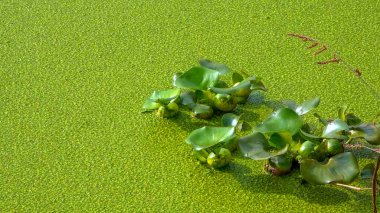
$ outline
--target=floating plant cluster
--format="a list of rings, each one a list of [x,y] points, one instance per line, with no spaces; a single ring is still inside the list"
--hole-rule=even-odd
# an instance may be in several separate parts
[[[233,86],[229,86],[226,82],[221,80],[220,77],[230,72],[230,69],[225,65],[201,59],[199,67],[194,67],[183,73],[176,73],[173,80],[174,89],[170,89],[154,91],[152,95],[146,101],[143,106],[144,112],[149,112],[156,111],[157,115],[167,118],[175,116],[178,112],[180,107],[186,108],[192,111],[193,117],[205,119],[211,118],[215,110],[225,112],[229,112],[236,108],[237,105],[245,103],[250,93],[256,90],[266,90],[260,78],[255,76],[250,76],[244,73],[241,74],[236,72],[232,72],[232,80]]]
[[[221,126],[205,126],[191,132],[185,141],[192,147],[195,158],[202,164],[215,169],[219,169],[228,165],[233,161],[232,153],[237,152],[246,157],[255,160],[263,160],[265,170],[272,175],[278,176],[286,174],[294,170],[299,170],[301,178],[311,184],[334,184],[349,187],[350,183],[359,178],[371,178],[375,171],[373,164],[365,166],[362,170],[359,168],[358,159],[347,147],[359,145],[378,153],[376,149],[370,148],[371,145],[380,145],[380,124],[364,122],[345,107],[340,108],[335,119],[325,119],[315,113],[315,117],[321,122],[323,127],[319,129],[310,123],[305,122],[304,115],[319,105],[321,99],[315,98],[298,105],[293,101],[284,101],[283,106],[275,111],[266,119],[256,126],[252,128],[252,132],[239,137],[244,123],[239,115],[232,113],[238,104],[244,104],[252,91],[259,90],[265,91],[267,90],[259,77],[248,75],[244,73],[231,72],[227,66],[206,60],[202,60],[199,67],[195,67],[183,73],[178,73],[174,76],[173,89],[155,91],[146,101],[143,106],[144,112],[154,112],[161,117],[169,118],[177,115],[180,108],[191,110],[192,116],[201,119],[207,119],[213,116],[213,111],[222,111]],[[232,73],[232,87],[219,78]]]

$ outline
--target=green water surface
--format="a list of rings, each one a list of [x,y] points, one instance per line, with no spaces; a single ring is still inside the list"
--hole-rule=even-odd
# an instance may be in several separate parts
[[[206,58],[227,64],[231,69],[261,76],[269,91],[262,95],[266,104],[249,104],[239,109],[254,125],[272,112],[271,105],[282,99],[293,99],[299,102],[317,96],[321,98],[321,106],[315,111],[328,117],[335,116],[338,107],[347,103],[363,120],[369,120],[379,111],[380,101],[374,98],[365,86],[347,70],[336,64],[325,66],[316,65],[316,61],[330,57],[332,52],[314,58],[311,53],[300,40],[288,37],[287,33],[302,33],[315,37],[328,44],[329,50],[335,50],[351,64],[361,69],[364,78],[380,92],[380,5],[379,0],[351,1],[251,1],[247,0],[229,1],[181,1],[175,0],[159,1],[143,0],[87,1],[56,1],[2,0],[0,4],[0,212],[7,212],[100,211],[151,212],[371,212],[371,193],[352,191],[335,187],[301,185],[296,173],[281,178],[268,176],[262,169],[262,163],[239,157],[226,169],[214,171],[199,165],[191,156],[191,149],[184,141],[190,131],[208,124],[216,125],[220,116],[208,122],[191,118],[185,114],[171,120],[159,118],[153,114],[141,114],[142,104],[153,90],[171,88],[171,79],[175,72],[184,71],[196,65],[198,59]],[[309,116],[310,121],[316,120]]]

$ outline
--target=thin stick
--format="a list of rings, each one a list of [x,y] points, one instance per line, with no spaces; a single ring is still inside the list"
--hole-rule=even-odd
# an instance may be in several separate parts
[[[313,55],[316,56],[321,53],[327,50],[327,46],[325,45],[323,45],[320,49],[316,51]]]
[[[318,113],[314,113],[313,115],[317,118],[318,118],[318,119],[324,126],[328,125],[328,121],[320,116]]]
[[[304,41],[311,41],[316,42],[316,40],[307,36],[301,34],[289,33],[291,34],[287,34],[290,36],[302,39]]]
[[[354,67],[340,57],[337,58],[339,58],[339,62],[356,76],[370,91],[373,96],[379,100],[380,100],[380,93],[375,90],[373,86],[372,86],[362,77],[362,73],[359,69]],[[294,37],[302,39],[304,41],[310,41],[315,42],[309,46],[308,47],[308,48],[312,48],[322,43],[319,40],[309,37],[305,35],[293,33],[291,33],[287,35]],[[316,51],[313,55],[316,56],[321,53],[327,50],[327,46],[323,45],[320,49]],[[327,64],[332,62],[326,61],[324,62],[316,62],[319,64]],[[338,55],[335,51],[336,56]],[[337,61],[332,61],[335,62]]]
[[[367,149],[374,152],[378,154],[380,154],[380,149],[374,149],[366,146],[362,144],[345,144],[344,147],[346,148],[350,148],[363,149]]]
[[[316,42],[312,44],[307,47],[307,49],[311,49],[317,46],[318,44],[319,46],[319,42]]]
[[[339,183],[335,183],[333,184],[339,186],[344,187],[350,189],[356,190],[359,191],[367,190],[371,190],[373,188],[362,188],[349,185]]]
[[[334,53],[334,57],[333,58],[326,61],[317,62],[317,64],[323,65],[331,63],[338,63],[342,60],[338,58],[337,58],[335,54]]]
[[[373,174],[372,181],[372,195],[373,211],[375,213],[377,213],[376,199],[377,193],[377,174],[379,169],[380,163],[380,157],[378,157],[377,160],[376,166]]]

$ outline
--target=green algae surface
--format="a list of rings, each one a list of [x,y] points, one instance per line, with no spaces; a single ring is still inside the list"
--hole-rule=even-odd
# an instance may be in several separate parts
[[[320,39],[333,47],[346,61],[363,70],[363,76],[379,92],[380,66],[379,58],[380,6],[379,0],[326,2],[322,1],[294,1],[290,2],[254,1],[89,1],[6,1],[0,1],[0,208],[1,212],[94,211],[161,212],[202,212],[206,211],[225,212],[371,212],[371,192],[358,192],[330,186],[301,185],[296,174],[280,177],[271,177],[262,170],[262,163],[239,157],[226,169],[215,171],[198,165],[191,155],[191,148],[183,141],[191,131],[202,126],[219,124],[220,116],[208,122],[191,118],[185,113],[174,119],[163,119],[153,115],[140,113],[145,100],[154,90],[171,88],[171,78],[177,72],[186,70],[197,64],[197,59],[206,58],[227,64],[231,69],[261,76],[269,91],[260,99],[264,104],[257,104],[257,98],[240,110],[253,125],[267,117],[278,100],[293,99],[299,102],[319,96],[322,104],[315,111],[327,117],[335,116],[338,107],[347,104],[364,120],[370,120],[379,110],[380,104],[359,80],[340,65],[319,66],[300,40],[286,36],[287,33],[302,33]],[[363,159],[361,165],[370,160]]]

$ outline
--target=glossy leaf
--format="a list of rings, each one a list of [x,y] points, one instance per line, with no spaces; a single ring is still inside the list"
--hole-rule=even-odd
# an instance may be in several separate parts
[[[308,100],[306,101],[296,108],[296,110],[295,110],[297,114],[302,115],[306,114],[308,112],[319,105],[320,101],[320,98],[313,98],[315,99]]]
[[[221,94],[232,94],[240,90],[245,89],[250,89],[251,83],[248,81],[242,81],[244,82],[240,82],[238,85],[228,88],[220,88],[212,87],[211,90],[216,93]]]
[[[173,77],[173,84],[175,87],[175,82],[177,78],[183,74],[183,72],[179,72],[175,73],[175,75]]]
[[[286,145],[291,144],[292,140],[292,135],[290,133],[286,132],[282,132],[278,133],[276,132],[271,135],[268,141],[270,145],[278,149],[281,149],[285,147]]]
[[[161,105],[161,104],[156,102],[149,99],[147,100],[146,100],[143,106],[144,112],[152,111],[158,109]]]
[[[267,89],[261,80],[261,78],[260,77],[252,76],[248,78],[245,80],[250,81],[251,85],[251,90],[258,90],[267,91]]]
[[[180,89],[168,89],[166,90],[162,90],[154,91],[150,98],[149,99],[156,102],[163,102],[163,103],[167,104],[171,101],[178,97],[180,94]]]
[[[300,129],[299,134],[301,137],[302,138],[307,141],[316,142],[318,143],[323,142],[321,141],[325,138],[317,136],[304,132],[302,129]]]
[[[240,74],[236,72],[233,72],[232,77],[233,84],[240,82],[242,82],[244,79],[244,77]]]
[[[257,126],[254,130],[255,131],[265,133],[284,132],[288,132],[292,134],[293,135],[297,133],[299,131],[303,124],[303,119],[295,112],[291,109],[287,108],[281,108],[275,112],[261,124]]]
[[[180,97],[182,101],[181,104],[190,108],[193,108],[195,104],[196,100],[196,98],[194,92],[189,91],[185,91],[181,93]]]
[[[213,110],[210,106],[202,104],[195,104],[193,108],[192,109],[193,116],[198,118],[205,119],[211,118],[213,114]]]
[[[296,111],[297,107],[298,107],[296,102],[292,100],[283,100],[282,103],[289,108],[295,111]]]
[[[272,158],[270,157],[281,155],[287,152],[288,148],[287,144],[283,149],[271,151],[272,147],[270,146],[268,141],[262,133],[258,132],[250,135],[249,135],[239,138],[238,142],[240,150],[245,157],[248,157],[255,160],[262,160]]]
[[[346,136],[342,135],[342,131],[345,131],[349,129],[348,125],[343,121],[339,119],[337,119],[327,125],[324,129],[322,135],[322,137],[328,138],[332,138],[343,139],[347,138]]]
[[[231,126],[236,127],[238,124],[239,120],[241,116],[233,114],[234,113],[227,113],[223,115],[221,119],[222,126]]]
[[[364,167],[361,172],[360,177],[361,175],[361,179],[371,179],[373,176],[375,168],[375,165],[372,163],[370,163],[365,166]]]
[[[373,145],[380,145],[380,125],[368,124],[363,124],[359,125],[350,127],[351,131],[350,130],[351,135],[350,136],[354,138],[358,137],[363,138],[369,143]]]
[[[338,112],[338,118],[341,120],[346,122],[346,116],[348,108],[347,106],[341,106],[343,107],[339,107]]]
[[[175,82],[174,83],[175,86],[179,88],[187,88],[197,90],[205,90],[209,88],[214,86],[218,81],[219,77],[219,72],[215,70],[208,69],[203,67],[194,67],[189,70],[177,78]]]
[[[347,184],[353,182],[358,175],[360,171],[356,157],[350,152],[346,152],[333,156],[335,157],[330,158],[326,164],[321,163],[313,159],[307,159],[301,162],[300,169],[302,177],[309,183],[319,184],[338,183],[342,183]]]
[[[214,86],[218,88],[228,88],[229,86],[225,81],[219,80]]]
[[[214,62],[206,59],[203,59],[199,61],[199,63],[201,66],[209,69],[218,71],[221,74],[225,74],[229,72],[230,70],[226,65],[219,63]]]
[[[199,150],[210,147],[222,142],[228,142],[233,139],[235,138],[234,129],[234,127],[212,127],[206,126],[199,129],[197,129],[190,133],[190,134],[186,140],[186,143],[192,145],[195,150]]]

